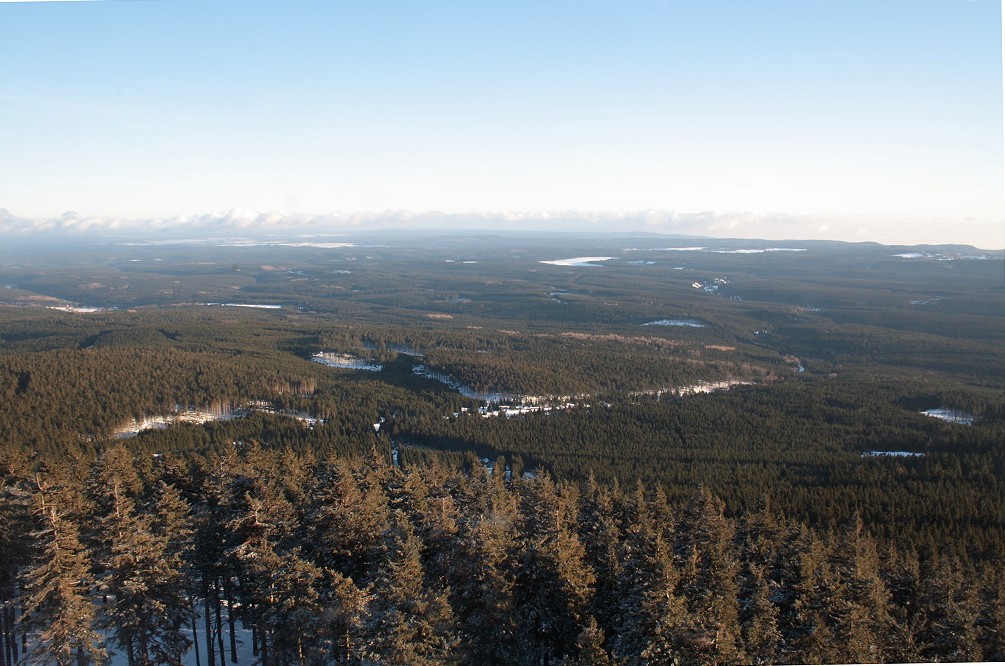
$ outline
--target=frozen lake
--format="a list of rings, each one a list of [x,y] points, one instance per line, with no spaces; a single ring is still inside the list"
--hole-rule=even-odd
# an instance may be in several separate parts
[[[577,257],[564,259],[548,260],[543,260],[538,263],[560,266],[579,267],[599,267],[601,263],[615,258],[610,256],[601,257]]]
[[[685,327],[700,328],[707,327],[705,323],[699,320],[693,319],[662,319],[641,324],[641,326],[655,326],[678,327]]]

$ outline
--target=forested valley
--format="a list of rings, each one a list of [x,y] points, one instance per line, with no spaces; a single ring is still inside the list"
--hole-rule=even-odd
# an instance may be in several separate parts
[[[105,239],[94,245],[11,242],[0,253],[0,666],[29,663],[204,664],[643,664],[850,663],[1005,660],[1005,264],[1002,253],[957,247],[894,248],[871,244],[685,239],[654,235],[452,236],[429,233],[403,237],[364,234],[337,242]]]

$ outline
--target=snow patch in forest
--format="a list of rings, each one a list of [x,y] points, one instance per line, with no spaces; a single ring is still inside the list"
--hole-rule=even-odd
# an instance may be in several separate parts
[[[660,398],[665,395],[675,397],[679,397],[688,395],[705,394],[722,391],[725,391],[737,386],[753,385],[754,382],[738,380],[723,380],[714,382],[700,382],[695,384],[689,385],[656,389],[651,390],[630,392],[629,396],[653,396]]]
[[[500,417],[510,417],[521,416],[533,413],[546,413],[556,410],[570,409],[581,406],[588,407],[590,405],[567,401],[563,402],[559,401],[544,403],[534,401],[548,399],[542,397],[524,396],[521,401],[514,404],[500,404],[494,408],[488,406],[479,408],[479,413],[483,418]]]
[[[363,340],[363,348],[369,351],[377,351],[384,350],[412,357],[422,357],[423,353],[417,349],[407,344],[391,343],[387,343],[382,347],[372,340]]]
[[[423,365],[415,365],[411,371],[415,374],[439,382],[457,391],[466,397],[492,403],[497,403],[509,401],[519,401],[523,397],[515,394],[492,392],[480,392],[453,379],[445,374],[436,372]]]
[[[194,633],[190,624],[181,630],[191,643],[188,651],[181,656],[180,666],[205,666],[208,662],[208,654],[206,644],[204,614],[200,613],[195,618],[197,629]],[[239,619],[235,619],[236,664],[253,664],[256,660],[252,638],[254,633]],[[127,666],[130,662],[127,654],[115,645],[112,635],[107,632],[100,632],[109,655],[103,663],[107,666]],[[225,644],[224,655],[219,655],[219,648],[215,635],[213,640],[217,663],[231,663],[231,655],[229,634],[226,625],[223,630]],[[27,641],[29,650],[25,657],[27,664],[35,663],[39,656],[31,654],[37,646],[35,634],[29,634]],[[194,638],[198,638],[198,645],[195,644]]]
[[[973,415],[957,410],[942,408],[925,410],[919,413],[950,423],[964,425],[972,425],[976,420]]]
[[[312,427],[324,421],[304,412],[278,409],[267,401],[250,401],[243,406],[237,407],[230,405],[213,408],[194,408],[177,404],[174,411],[168,414],[149,415],[139,419],[133,419],[114,430],[112,434],[115,439],[124,439],[134,437],[144,431],[165,429],[175,425],[185,423],[197,425],[212,422],[227,421],[248,416],[253,412],[258,412],[280,416],[290,417]]]
[[[148,416],[141,419],[133,419],[113,432],[113,436],[117,439],[123,439],[133,437],[144,431],[165,429],[170,426],[182,423],[199,424],[216,421],[227,421],[239,416],[233,412],[219,413],[203,410],[184,410],[173,414]]]
[[[872,451],[865,451],[860,455],[863,457],[922,457],[926,454],[922,452],[900,451],[882,451],[874,450]]]
[[[371,362],[349,354],[342,354],[331,352],[317,352],[311,358],[312,361],[331,367],[335,367],[345,369],[362,370],[374,372],[379,372],[383,370],[383,366],[378,363]]]

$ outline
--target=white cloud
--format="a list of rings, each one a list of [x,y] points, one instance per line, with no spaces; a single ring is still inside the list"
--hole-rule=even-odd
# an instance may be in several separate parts
[[[574,210],[554,211],[483,211],[463,213],[456,212],[395,210],[360,212],[332,212],[320,215],[274,211],[260,212],[238,209],[214,213],[157,218],[130,218],[110,216],[86,216],[73,211],[51,218],[24,218],[0,208],[0,234],[100,234],[177,236],[182,235],[306,233],[336,234],[340,232],[392,228],[505,232],[538,231],[650,232],[699,236],[763,239],[871,241],[903,245],[958,243],[961,229],[966,230],[970,244],[985,249],[1003,248],[1002,222],[987,219],[947,220],[900,217],[884,217],[805,215],[780,215],[746,212],[648,210],[611,212]],[[945,236],[931,232],[942,228]]]

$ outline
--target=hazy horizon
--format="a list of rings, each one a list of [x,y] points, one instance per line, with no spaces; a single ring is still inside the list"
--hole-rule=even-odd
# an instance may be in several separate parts
[[[667,211],[645,211],[622,213],[567,211],[547,213],[480,212],[449,214],[437,211],[420,212],[396,211],[311,215],[282,212],[255,213],[251,211],[233,210],[223,213],[157,218],[90,217],[71,212],[49,219],[21,218],[0,207],[0,236],[9,239],[78,239],[84,236],[107,238],[243,238],[363,236],[376,233],[440,233],[448,235],[534,235],[647,234],[669,238],[774,242],[778,241],[875,243],[890,246],[969,246],[984,251],[1005,252],[1005,244],[990,245],[940,240],[910,234],[911,224],[902,224],[879,233],[864,233],[868,227],[863,226],[855,237],[843,237],[840,227],[794,216],[721,215],[707,212],[684,214]]]
[[[1001,3],[990,0],[698,2],[584,3],[401,3],[249,2],[3,2],[0,6],[0,36],[18,62],[0,77],[0,233],[184,227],[267,228],[284,225],[338,229],[377,225],[465,230],[478,223],[560,231],[642,231],[741,238],[871,241],[887,244],[966,244],[985,249],[1005,248],[1005,169],[1003,165]]]

